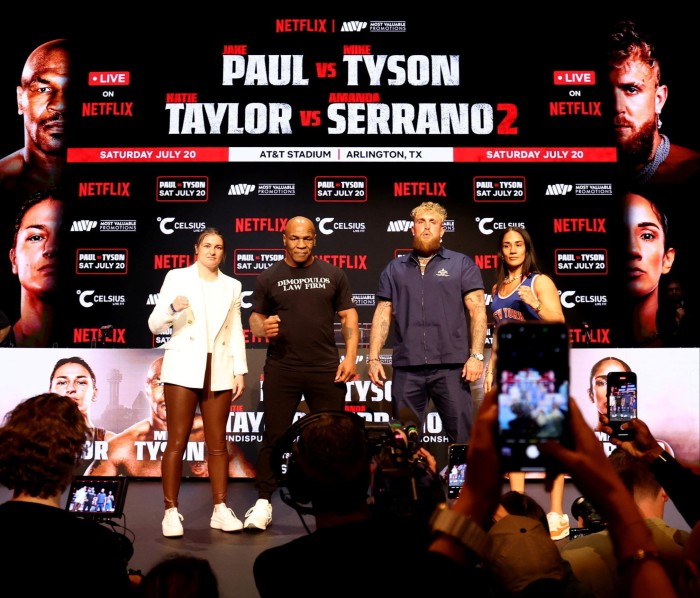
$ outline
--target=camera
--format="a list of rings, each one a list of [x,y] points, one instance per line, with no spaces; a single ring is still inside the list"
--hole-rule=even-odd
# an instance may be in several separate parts
[[[439,477],[431,470],[427,461],[420,452],[420,436],[416,425],[410,422],[404,424],[399,421],[376,423],[367,421],[356,414],[340,411],[322,411],[299,418],[275,444],[271,456],[271,465],[276,474],[282,500],[301,514],[314,513],[309,505],[312,501],[312,495],[328,488],[303,470],[299,463],[299,440],[303,430],[321,418],[337,418],[350,419],[364,439],[368,468],[366,479],[367,483],[368,502],[374,513],[386,518],[424,516],[426,523],[438,504],[445,501],[443,486]]]
[[[584,496],[580,496],[573,501],[571,508],[571,512],[574,517],[582,521],[583,526],[576,528],[570,528],[570,537],[571,539],[604,530],[606,528],[606,524],[594,507]]]
[[[420,441],[417,427],[411,421],[405,424],[396,421],[389,423],[365,423],[366,438],[373,456],[373,473],[370,491],[370,498],[374,511],[383,517],[418,518],[428,520],[437,505],[445,501],[445,492],[439,476],[431,470],[426,460],[420,453]]]

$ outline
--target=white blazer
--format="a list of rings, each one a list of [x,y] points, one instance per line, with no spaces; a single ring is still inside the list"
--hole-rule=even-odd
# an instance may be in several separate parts
[[[165,350],[161,374],[161,381],[191,388],[203,388],[207,354],[207,323],[204,318],[205,310],[205,301],[196,263],[191,266],[168,271],[161,288],[158,301],[148,319],[149,328],[154,335],[165,332],[172,326],[172,338],[163,346]],[[226,312],[208,315],[209,325],[217,328],[212,356],[211,391],[233,389],[234,376],[248,373],[244,338],[241,316],[241,283],[232,277],[223,274],[219,271],[218,275],[226,296],[222,304],[230,306]],[[173,315],[169,307],[177,295],[187,296],[190,305],[187,309]]]

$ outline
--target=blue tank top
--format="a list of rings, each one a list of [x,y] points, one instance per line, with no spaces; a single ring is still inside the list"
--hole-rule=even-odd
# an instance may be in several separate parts
[[[535,280],[539,274],[531,274],[506,296],[502,296],[498,291],[493,295],[491,307],[495,324],[497,327],[501,322],[510,321],[541,320],[539,314],[531,307],[521,300],[517,292],[519,286],[527,286],[531,287],[534,295],[536,296],[533,286]]]

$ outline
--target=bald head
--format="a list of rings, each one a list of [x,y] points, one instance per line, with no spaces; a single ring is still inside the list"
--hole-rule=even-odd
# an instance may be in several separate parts
[[[312,221],[305,217],[301,216],[297,216],[289,219],[285,228],[285,235],[289,236],[292,231],[298,231],[302,229],[306,232],[310,232],[310,233],[315,235],[315,227]]]
[[[285,249],[285,261],[288,265],[296,267],[305,267],[310,265],[313,261],[313,249],[316,243],[316,233],[314,224],[310,219],[301,216],[297,216],[288,220],[283,237],[283,242]]]
[[[30,54],[25,63],[21,78],[21,83],[22,87],[26,87],[34,81],[42,78],[44,72],[51,72],[68,78],[70,63],[70,57],[67,45],[67,40],[63,39],[57,39],[45,43],[39,46]]]
[[[67,94],[70,81],[70,70],[69,53],[66,40],[56,39],[45,43],[35,49],[27,59],[21,77],[21,81],[16,90],[18,114],[23,116],[25,132],[25,161],[29,161],[29,154],[41,155],[41,160],[54,159],[57,161],[46,164],[43,183],[43,187],[57,184],[61,176],[66,150],[65,120],[64,116],[67,109]]]
[[[155,379],[160,379],[161,372],[162,368],[163,357],[159,357],[151,363],[147,375],[147,383],[151,383]]]

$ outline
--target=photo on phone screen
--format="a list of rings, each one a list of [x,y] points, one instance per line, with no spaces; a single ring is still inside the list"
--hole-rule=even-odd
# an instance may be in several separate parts
[[[607,404],[609,424],[613,431],[613,436],[622,439],[627,439],[631,437],[631,431],[621,429],[622,424],[632,419],[637,417],[637,377],[635,372],[609,372],[607,375]]]
[[[525,322],[507,322],[497,327],[497,340],[498,423],[500,459],[502,471],[545,471],[548,461],[537,447],[541,441],[553,440],[568,443],[570,438],[569,429],[569,351],[568,328],[565,324],[529,321]]]
[[[468,444],[454,443],[449,445],[448,450],[448,499],[456,499],[459,495],[460,491],[465,482],[466,470],[466,464]]]

